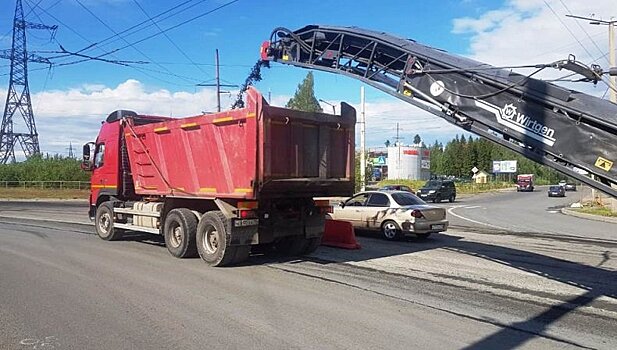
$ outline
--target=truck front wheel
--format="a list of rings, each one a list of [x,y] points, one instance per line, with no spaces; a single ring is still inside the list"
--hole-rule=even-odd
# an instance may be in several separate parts
[[[219,211],[212,211],[204,214],[201,219],[197,228],[196,239],[198,252],[200,256],[208,265],[215,266],[224,266],[241,262],[248,258],[250,251],[250,246],[227,246],[226,217]]]
[[[113,202],[107,201],[100,204],[96,211],[95,222],[95,228],[98,235],[101,239],[109,241],[117,240],[121,238],[125,230],[114,228],[114,223]]]
[[[169,252],[175,257],[181,258],[192,257],[196,257],[197,255],[196,240],[195,239],[197,226],[197,218],[188,208],[178,208],[170,211],[165,219],[164,230],[163,229],[166,246]]]

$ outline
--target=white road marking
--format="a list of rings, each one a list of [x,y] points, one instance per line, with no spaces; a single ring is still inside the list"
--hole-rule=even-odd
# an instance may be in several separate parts
[[[478,205],[474,206],[464,206],[463,208],[467,209],[471,209],[480,208],[480,206],[476,206]]]
[[[460,206],[459,206],[455,206],[448,209],[448,213],[456,217],[467,221],[486,226],[502,230],[506,230],[508,229],[502,227],[491,224],[471,219],[455,213],[454,214],[453,209],[460,208],[465,208]]]

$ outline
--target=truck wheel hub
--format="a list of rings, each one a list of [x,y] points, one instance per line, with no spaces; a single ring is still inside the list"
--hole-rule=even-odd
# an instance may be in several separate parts
[[[203,244],[205,249],[208,253],[213,254],[218,250],[218,235],[217,231],[212,228],[206,232],[205,238],[203,242],[205,244]]]
[[[171,243],[173,247],[178,247],[182,244],[183,238],[183,232],[181,228],[181,227],[178,226],[173,229],[171,237]]]

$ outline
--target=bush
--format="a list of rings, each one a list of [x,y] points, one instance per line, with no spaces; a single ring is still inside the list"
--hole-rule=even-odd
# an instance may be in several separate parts
[[[79,161],[72,158],[66,158],[58,155],[52,156],[47,155],[44,157],[39,155],[31,157],[23,162],[0,165],[0,181],[90,181],[90,173],[81,170]]]

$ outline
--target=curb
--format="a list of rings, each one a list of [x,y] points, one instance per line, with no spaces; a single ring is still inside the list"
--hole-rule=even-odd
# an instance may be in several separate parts
[[[567,215],[581,218],[590,220],[603,222],[610,223],[616,223],[617,225],[617,218],[609,217],[605,217],[591,214],[583,213],[573,210],[566,208],[561,208],[561,213]]]

